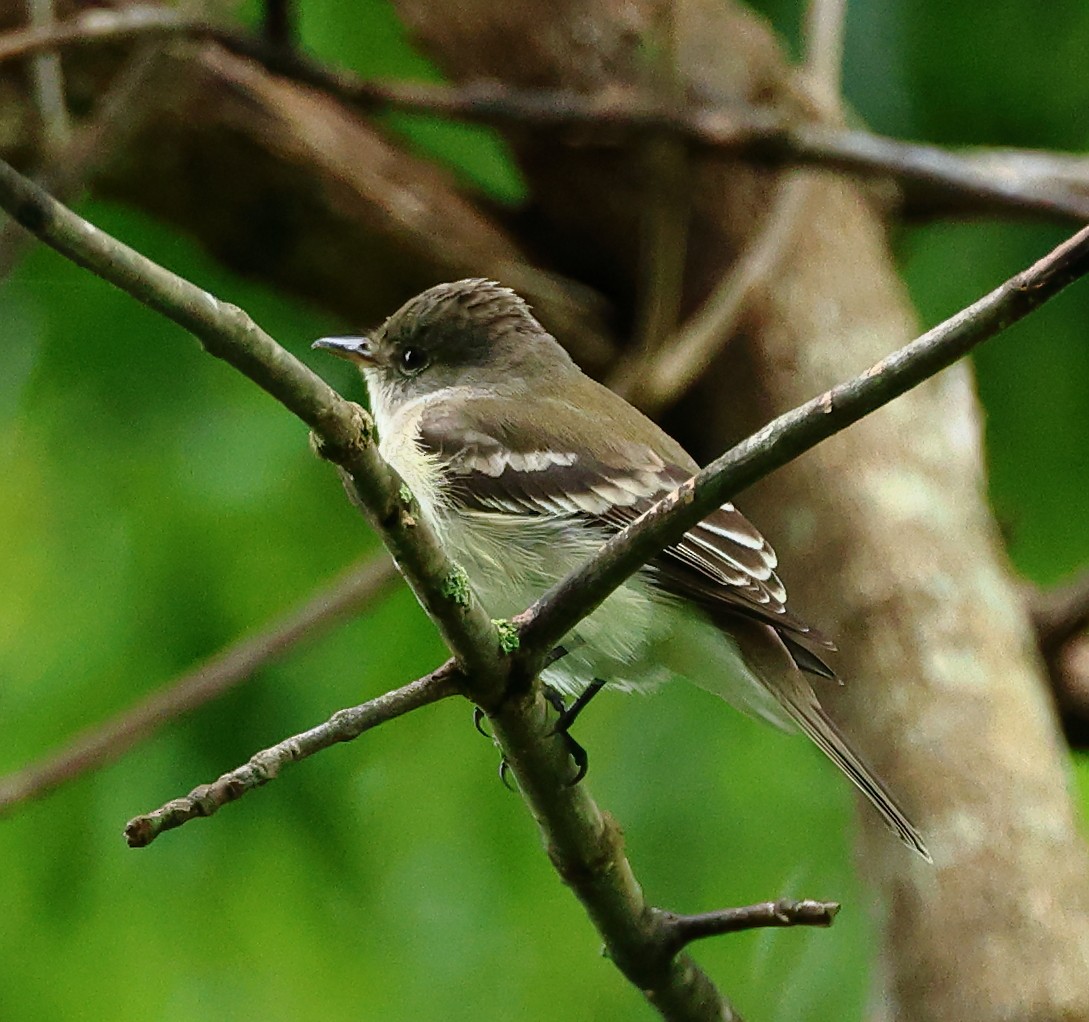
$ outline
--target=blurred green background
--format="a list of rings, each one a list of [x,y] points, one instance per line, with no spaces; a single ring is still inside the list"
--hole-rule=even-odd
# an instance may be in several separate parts
[[[262,747],[434,667],[444,649],[403,589],[358,621],[265,671],[236,693],[168,728],[122,761],[0,821],[0,1020],[575,1019],[616,1020],[651,1016],[599,951],[595,932],[549,867],[528,814],[496,779],[497,753],[472,730],[468,706],[450,700],[306,762],[246,800],[137,852],[123,845],[124,820],[231,768]],[[309,453],[305,429],[235,372],[204,355],[182,331],[54,255],[37,248],[0,293],[0,535],[0,770],[12,770],[262,624],[376,544],[329,470]],[[831,931],[769,931],[702,943],[695,954],[742,1009],[764,1020],[861,1018],[866,996],[872,933],[864,894],[852,872],[851,793],[812,748],[749,723],[697,690],[676,686],[646,699],[604,695],[578,726],[592,757],[591,789],[624,825],[632,860],[652,902],[691,912],[783,895],[838,898],[846,906]],[[1027,0],[995,2],[984,20],[973,6],[867,0],[849,7],[846,98],[877,131],[933,141],[1084,149],[1089,131],[1089,7],[1056,3],[1043,23]],[[975,360],[986,410],[992,498],[1018,570],[1048,584],[1089,563],[1089,286],[1084,283],[984,348]],[[984,223],[917,227],[898,234],[898,255],[925,324],[936,322],[1038,257],[1064,234],[1054,226]],[[223,272],[185,239],[126,208],[86,201],[84,215],[189,278],[249,310],[270,332],[354,398],[362,391],[348,371],[307,351],[311,338],[345,325]],[[311,2],[303,8],[303,39],[318,55],[370,75],[434,75],[408,45],[384,2]],[[493,197],[516,202],[523,186],[489,133],[403,118],[391,122]],[[793,40],[800,10],[786,1],[764,10]],[[1085,804],[1089,767],[1073,763]]]

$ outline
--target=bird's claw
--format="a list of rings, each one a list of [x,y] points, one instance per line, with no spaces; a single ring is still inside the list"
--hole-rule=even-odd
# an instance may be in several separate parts
[[[498,772],[500,779],[509,792],[515,792],[515,787],[510,783],[511,769],[505,757],[500,760]]]
[[[576,719],[584,708],[603,686],[604,682],[595,679],[574,701],[568,708],[559,693],[549,686],[545,686],[544,695],[549,704],[560,714],[550,734],[562,737],[566,746],[568,754],[575,763],[576,769],[574,777],[566,783],[570,788],[580,783],[586,775],[588,768],[588,754],[583,746],[571,736],[570,729]]]
[[[575,763],[576,769],[574,776],[565,783],[567,787],[575,787],[585,778],[588,768],[588,755],[584,747],[579,743],[566,731],[555,732],[563,738],[568,754]]]

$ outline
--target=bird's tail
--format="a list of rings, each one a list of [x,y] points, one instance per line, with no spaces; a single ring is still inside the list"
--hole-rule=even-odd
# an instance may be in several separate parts
[[[783,707],[798,726],[852,782],[865,796],[877,810],[884,821],[902,841],[929,862],[933,860],[919,831],[907,816],[884,784],[851,748],[819,704],[807,681],[800,675],[785,693],[775,693]]]
[[[899,839],[928,861],[933,861],[920,832],[907,816],[885,785],[854,751],[822,708],[805,671],[835,679],[835,674],[820,660],[822,671],[814,670],[794,655],[794,651],[770,625],[746,619],[735,618],[719,626],[718,636],[734,660],[734,670],[709,677],[704,659],[702,671],[697,665],[688,665],[688,669],[678,668],[679,672],[740,708],[786,730],[801,729],[866,797]],[[697,650],[706,633],[692,633],[688,645],[691,650]],[[710,662],[723,663],[721,654]]]

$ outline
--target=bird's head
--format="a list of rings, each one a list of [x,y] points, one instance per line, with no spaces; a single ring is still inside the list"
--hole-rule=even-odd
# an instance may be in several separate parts
[[[362,370],[379,417],[411,400],[448,388],[467,387],[494,393],[517,393],[518,388],[541,383],[575,368],[571,358],[533,316],[527,304],[510,289],[485,279],[470,279],[434,286],[406,302],[377,329],[365,335],[321,338],[311,345],[356,363]]]

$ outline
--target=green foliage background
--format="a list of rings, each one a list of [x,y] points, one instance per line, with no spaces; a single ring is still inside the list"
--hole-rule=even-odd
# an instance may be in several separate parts
[[[120,838],[124,820],[223,772],[265,745],[435,666],[444,650],[411,598],[402,590],[355,623],[261,674],[239,692],[169,727],[122,761],[0,821],[0,1019],[208,1020],[625,1019],[650,1015],[598,951],[595,933],[549,868],[528,815],[495,779],[496,752],[472,730],[468,708],[456,702],[434,706],[303,764],[243,802],[135,853]],[[309,454],[305,430],[244,379],[203,354],[183,332],[48,252],[34,251],[0,293],[0,712],[4,733],[0,769],[13,769],[254,629],[376,544],[328,469]],[[592,790],[624,824],[634,864],[654,902],[688,912],[782,895],[840,898],[846,906],[832,931],[771,931],[705,943],[696,953],[743,1010],[763,1020],[859,1018],[866,999],[872,932],[867,902],[851,871],[851,794],[812,749],[751,724],[696,690],[677,686],[649,698],[602,697],[579,727],[592,755]],[[944,142],[1083,148],[1087,142],[1089,7],[1055,3],[1045,24],[1026,0],[1000,0],[983,19],[971,5],[860,1],[849,9],[847,99],[877,131]],[[1048,583],[1089,562],[1089,343],[1089,286],[1083,284],[983,349],[976,361],[987,416],[992,498],[1019,570]],[[935,322],[1035,259],[1063,235],[1053,226],[977,223],[904,230],[898,244],[904,272],[925,323]],[[361,389],[348,372],[308,352],[309,340],[342,324],[221,271],[186,239],[128,209],[88,201],[81,210],[98,224],[251,313],[280,340],[355,397]],[[408,45],[385,3],[324,1],[303,6],[305,42],[321,55],[368,75],[434,75]],[[489,133],[392,116],[392,125],[494,196],[516,202],[523,185]],[[794,37],[798,8],[784,2],[766,8],[784,34]],[[1083,796],[1089,789],[1085,761],[1074,764]]]

